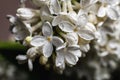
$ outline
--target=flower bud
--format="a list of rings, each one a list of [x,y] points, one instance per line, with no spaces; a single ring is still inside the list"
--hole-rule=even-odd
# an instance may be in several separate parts
[[[17,15],[16,13],[17,17],[18,17],[24,20],[28,20],[33,18],[39,16],[38,13],[39,15],[39,11],[28,8],[19,8],[17,11]]]
[[[39,60],[40,64],[45,65],[47,63],[48,59],[47,57],[43,56],[41,56]]]

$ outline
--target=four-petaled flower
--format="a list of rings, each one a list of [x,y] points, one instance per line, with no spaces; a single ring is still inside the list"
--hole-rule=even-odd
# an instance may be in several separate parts
[[[43,55],[46,57],[50,57],[53,51],[53,45],[55,45],[59,46],[59,45],[62,41],[62,39],[56,36],[53,36],[53,32],[51,24],[49,22],[45,22],[43,25],[42,30],[43,36],[38,35],[38,36],[33,37],[33,39],[31,41],[31,45],[34,46],[39,47],[43,47],[42,50]]]
[[[62,43],[62,45],[56,48],[56,52],[57,54],[55,63],[57,64],[55,65],[61,69],[64,69],[65,67],[65,63],[67,63],[69,65],[74,65],[78,62],[78,58],[81,57],[81,53],[79,45],[67,45],[66,43]]]

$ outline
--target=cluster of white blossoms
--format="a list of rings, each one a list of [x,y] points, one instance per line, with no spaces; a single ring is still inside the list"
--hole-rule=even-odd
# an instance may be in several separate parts
[[[120,17],[119,19],[120,13],[120,0],[31,0],[31,4],[35,7],[34,8],[30,8],[25,4],[25,0],[20,0],[20,6],[17,10],[16,16],[8,15],[9,20],[11,24],[11,31],[13,34],[16,40],[20,42],[25,46],[29,48],[26,54],[27,55],[19,55],[15,58],[21,63],[28,62],[28,66],[31,71],[33,68],[33,64],[32,64],[36,58],[40,58],[39,61],[42,64],[47,65],[51,65],[61,71],[64,70],[66,65],[71,66],[76,65],[79,60],[80,57],[85,57],[86,53],[90,50],[90,43],[93,42],[92,46],[95,46],[96,51],[99,57],[104,57],[107,55],[115,54],[119,59],[120,57]]]

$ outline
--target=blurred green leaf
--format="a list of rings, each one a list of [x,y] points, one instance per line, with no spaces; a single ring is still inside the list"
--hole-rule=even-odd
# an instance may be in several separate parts
[[[26,47],[20,44],[21,43],[13,42],[8,41],[10,42],[8,42],[0,41],[0,50],[20,50],[18,49],[22,50],[26,50]]]

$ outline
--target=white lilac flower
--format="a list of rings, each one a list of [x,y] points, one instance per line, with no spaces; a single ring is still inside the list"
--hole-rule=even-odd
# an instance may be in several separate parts
[[[116,2],[114,2],[114,0],[108,1],[110,0],[106,1],[108,0],[103,1],[105,0],[100,0],[102,4],[101,5],[98,11],[97,16],[99,17],[103,17],[107,16],[111,19],[113,20],[117,20],[119,17],[119,15],[116,9],[115,10],[115,6],[112,6],[116,4]],[[110,2],[112,1],[113,3]]]
[[[58,25],[59,27],[62,31],[70,33],[71,32],[77,33],[80,37],[87,40],[91,40],[94,39],[94,32],[96,31],[95,26],[91,23],[87,22],[87,18],[85,13],[83,13],[85,12],[80,10],[77,16],[75,13],[70,14],[72,15],[66,14],[68,15],[62,14],[59,15],[53,19],[52,24],[54,26]]]
[[[65,32],[72,32],[77,34],[82,38],[86,40],[90,40],[94,39],[94,34],[95,28],[93,24],[89,23],[87,23],[85,27],[79,27],[75,26],[72,24],[68,22],[61,22],[59,25],[60,29]]]
[[[31,70],[33,69],[33,64],[32,63],[36,57],[37,56],[37,52],[35,47],[33,47],[29,49],[28,50],[26,54],[27,55],[19,55],[15,58],[17,59],[19,63],[26,63],[24,62],[28,61],[28,66],[30,71]]]
[[[16,17],[9,15],[8,16],[10,23],[11,21],[12,28],[12,32],[16,40],[24,40],[26,37],[31,35],[32,34],[31,30],[31,26],[28,24],[23,22],[19,19]]]
[[[18,9],[17,10],[17,15],[16,13],[17,17],[18,17],[23,20],[27,20],[32,19],[38,17],[40,17],[40,11],[38,10],[36,10],[28,8],[20,8]]]
[[[31,41],[31,45],[41,47],[42,46],[43,47],[42,52],[45,57],[50,57],[53,51],[53,44],[57,46],[59,46],[60,43],[63,42],[62,39],[56,36],[53,36],[53,32],[51,24],[49,22],[45,22],[43,25],[42,30],[43,36],[37,36],[33,37],[33,39]]]
[[[65,67],[65,63],[69,65],[74,65],[78,62],[78,58],[81,57],[81,52],[78,45],[67,45],[65,42],[64,44],[58,47],[57,46],[56,52],[57,54],[55,63],[56,65],[56,67],[58,67],[63,70]]]

